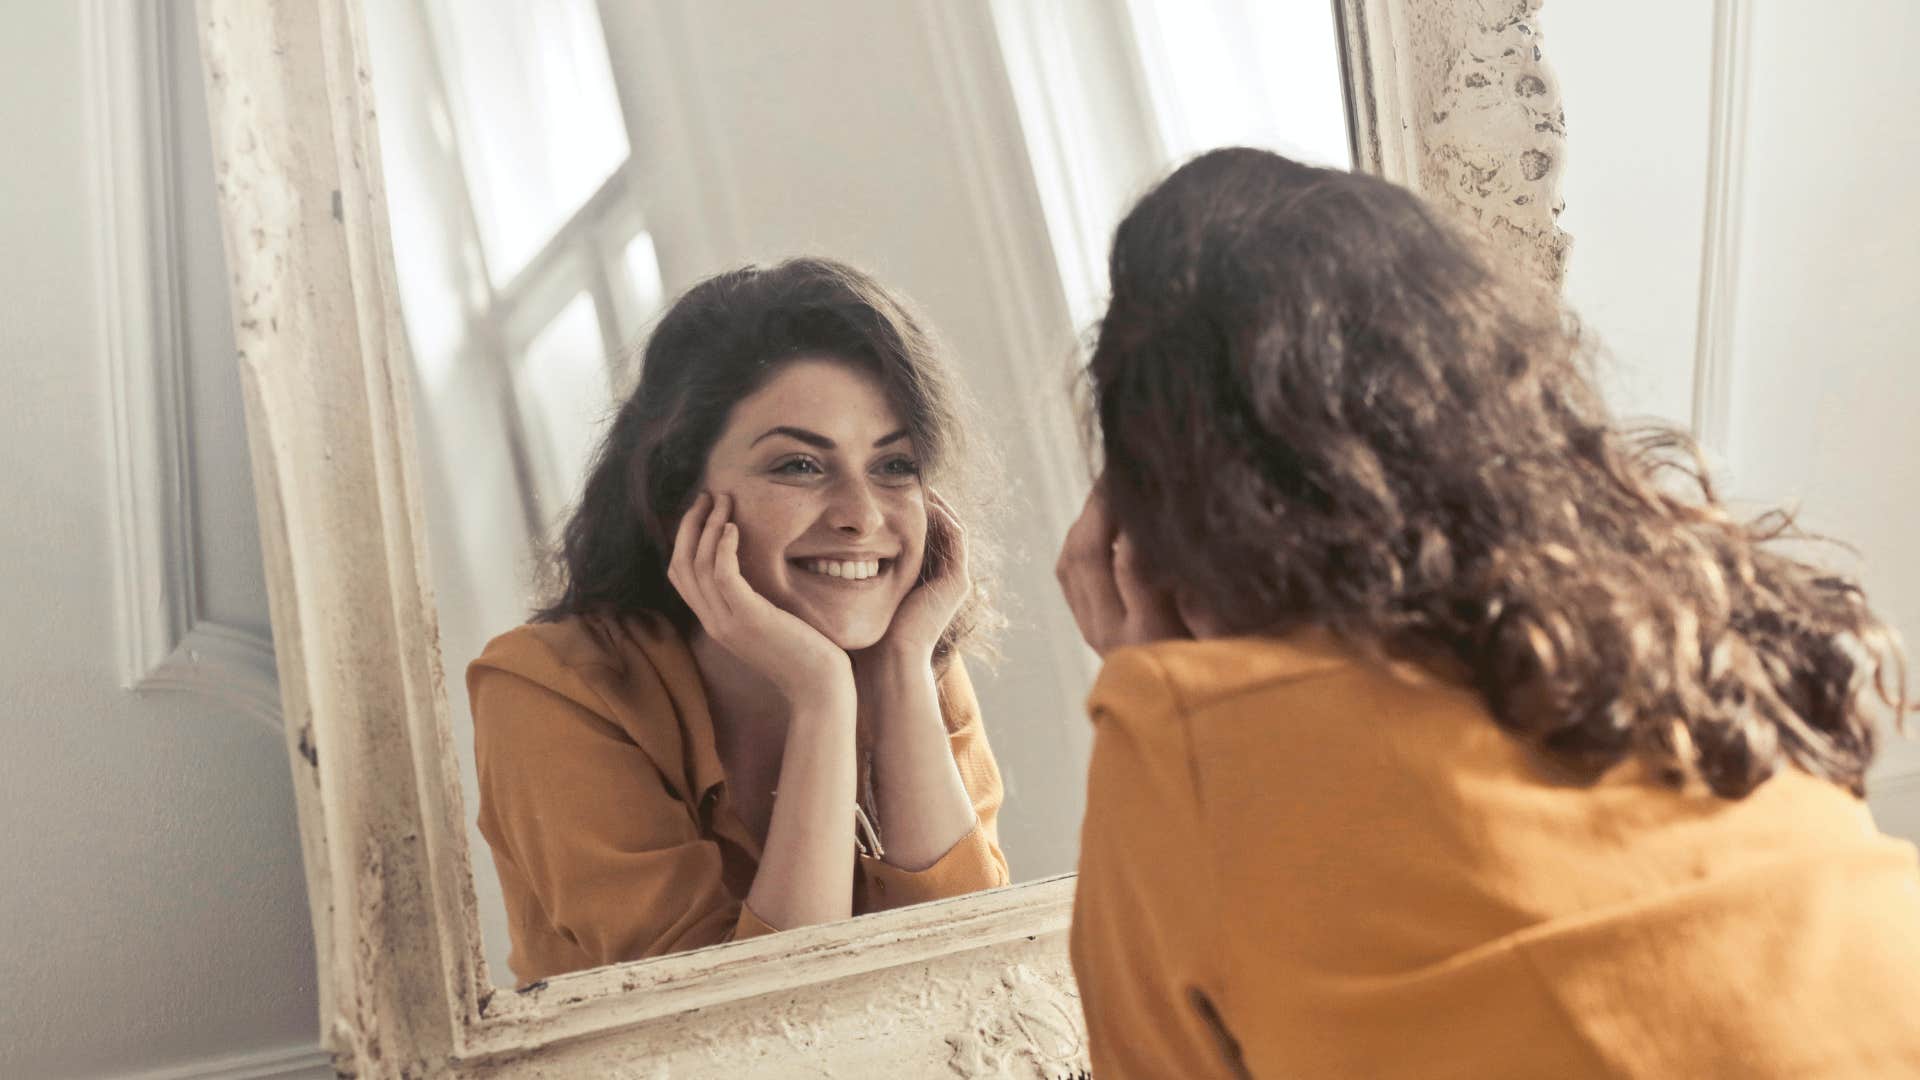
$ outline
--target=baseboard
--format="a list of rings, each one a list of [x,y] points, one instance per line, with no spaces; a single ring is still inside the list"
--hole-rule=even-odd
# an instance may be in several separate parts
[[[336,1080],[331,1056],[316,1044],[308,1043],[267,1050],[212,1057],[179,1065],[120,1076],[117,1080]]]

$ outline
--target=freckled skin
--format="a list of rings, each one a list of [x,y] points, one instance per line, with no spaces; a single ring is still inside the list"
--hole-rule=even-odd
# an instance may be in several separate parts
[[[748,584],[772,603],[802,619],[843,649],[854,652],[879,642],[920,572],[927,530],[927,509],[910,438],[874,444],[904,430],[904,425],[874,378],[853,365],[824,356],[788,361],[765,385],[736,405],[709,458],[704,479],[706,491],[733,496],[741,572]],[[793,558],[854,555],[892,559],[875,579],[858,583],[822,577],[793,564]],[[768,434],[775,426],[801,429],[833,443],[827,449],[787,434]]]

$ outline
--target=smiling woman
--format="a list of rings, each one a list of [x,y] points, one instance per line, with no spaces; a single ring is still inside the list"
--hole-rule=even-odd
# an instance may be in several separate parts
[[[899,301],[859,271],[824,259],[797,259],[769,269],[747,267],[695,285],[665,316],[647,344],[640,383],[610,426],[554,560],[555,599],[529,624],[495,639],[469,670],[479,774],[480,817],[507,903],[514,973],[522,983],[601,964],[648,957],[1003,885],[1009,881],[995,826],[1003,789],[956,646],[978,640],[991,612],[973,576],[974,551],[951,503],[931,492],[928,477],[961,480],[967,455],[957,391],[931,341]]]

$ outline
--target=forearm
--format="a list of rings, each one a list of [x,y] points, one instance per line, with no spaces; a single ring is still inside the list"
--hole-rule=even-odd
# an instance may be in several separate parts
[[[880,830],[887,863],[909,870],[920,870],[933,865],[973,829],[977,821],[972,801],[957,768],[941,712],[935,674],[925,657],[870,657],[861,669],[861,707],[873,717],[875,734],[874,767]]]
[[[850,918],[854,852],[852,836],[856,784],[853,703],[841,703],[813,703],[793,716],[787,735],[767,842],[747,902],[754,914],[776,928],[786,929]]]

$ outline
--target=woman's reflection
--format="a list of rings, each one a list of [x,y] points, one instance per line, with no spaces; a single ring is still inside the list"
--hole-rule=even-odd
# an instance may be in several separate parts
[[[805,259],[726,273],[694,287],[666,313],[646,346],[641,380],[602,442],[554,563],[556,598],[528,624],[496,638],[467,671],[476,731],[481,830],[491,846],[508,910],[514,974],[522,983],[592,966],[668,953],[1002,885],[1009,880],[994,828],[1003,789],[959,652],[996,619],[970,569],[982,559],[981,541],[961,527],[972,463],[954,377],[915,318],[879,283],[842,263]]]

